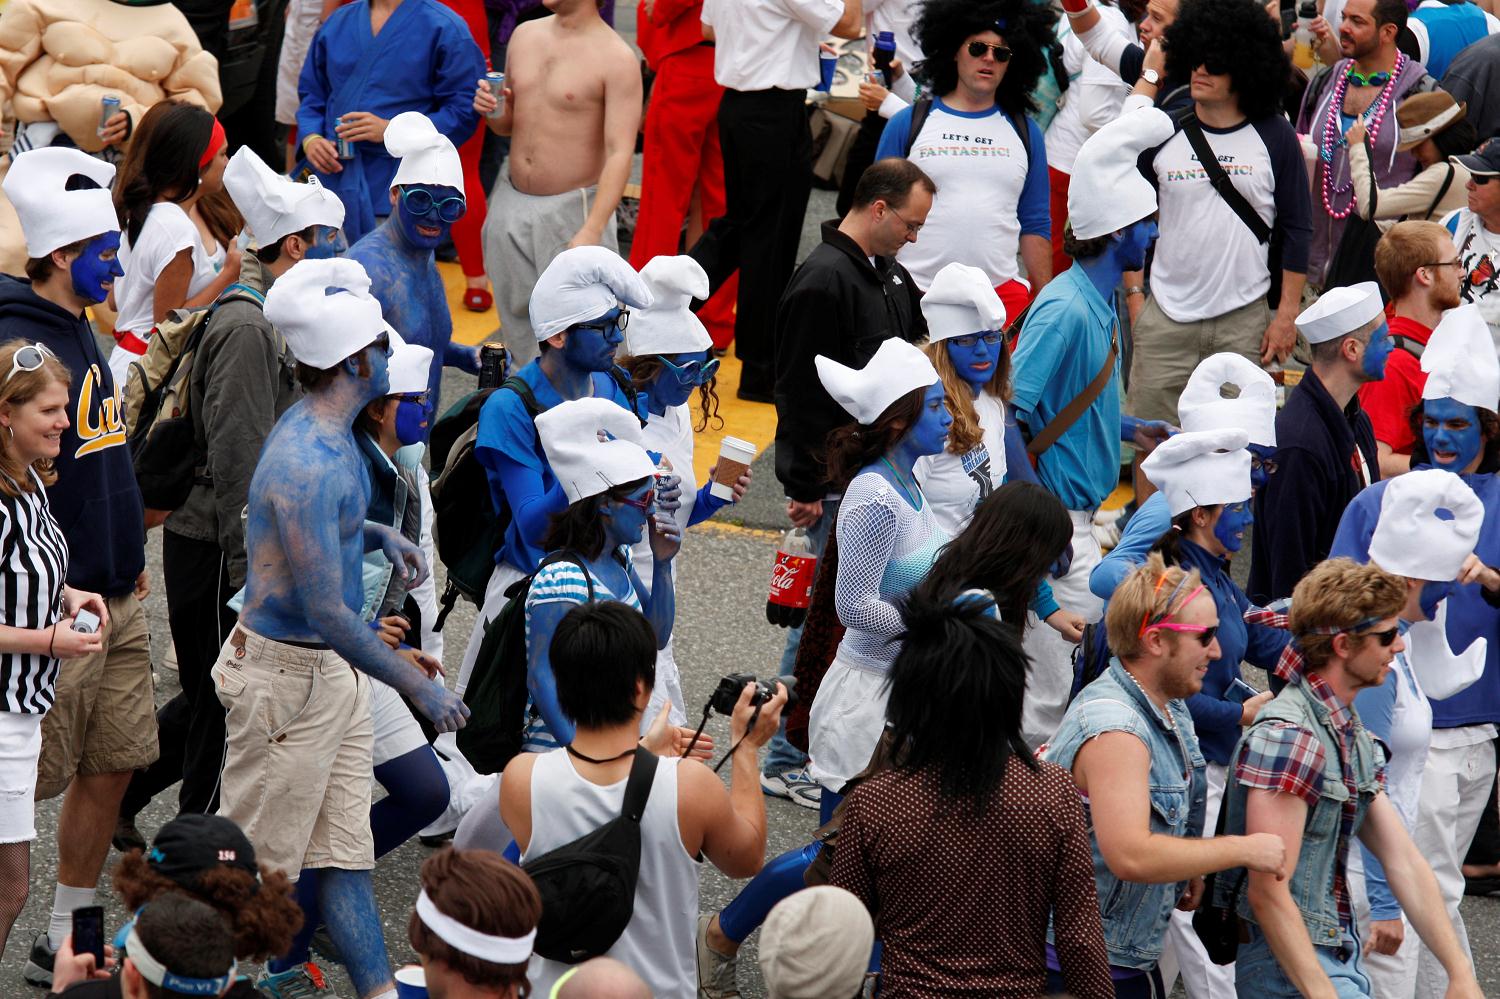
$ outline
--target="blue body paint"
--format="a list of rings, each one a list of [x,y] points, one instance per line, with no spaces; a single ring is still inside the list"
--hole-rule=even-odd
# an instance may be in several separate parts
[[[314,226],[316,231],[312,242],[307,245],[304,254],[304,259],[329,259],[346,254],[349,248],[342,229],[325,226]]]
[[[426,403],[402,397],[397,403],[397,409],[395,419],[395,433],[400,443],[407,446],[425,441],[429,425]]]
[[[1275,446],[1250,443],[1247,448],[1251,455],[1251,480],[1252,490],[1257,490],[1265,486],[1271,473],[1267,465],[1274,467],[1277,450]]]
[[[1369,343],[1364,350],[1362,365],[1363,372],[1368,379],[1375,381],[1384,380],[1386,362],[1394,347],[1387,324],[1383,321],[1372,333]]]
[[[73,291],[91,305],[104,302],[115,280],[124,274],[118,258],[120,232],[108,232],[92,238],[69,267]]]
[[[566,336],[561,352],[565,366],[577,372],[607,372],[613,368],[617,351],[623,342],[624,333],[617,322],[624,310],[614,308],[597,318],[584,323],[578,324],[566,331]]]
[[[944,343],[950,360],[958,374],[977,394],[993,377],[996,365],[1005,348],[1002,341],[992,345],[984,342],[983,334],[975,333],[975,343],[969,346],[961,345],[958,337],[948,339]]]
[[[1215,537],[1224,547],[1227,552],[1232,554],[1240,551],[1244,541],[1244,533],[1253,523],[1253,515],[1248,501],[1224,505],[1213,529]]]
[[[648,412],[662,416],[667,410],[686,403],[694,395],[700,384],[698,380],[691,378],[685,380],[670,368],[663,367],[643,390]],[[708,351],[663,355],[666,360],[679,367],[696,362],[706,364],[711,356]]]
[[[1434,467],[1455,473],[1464,472],[1480,454],[1484,445],[1483,434],[1476,409],[1451,398],[1423,400],[1423,436],[1430,460]]]

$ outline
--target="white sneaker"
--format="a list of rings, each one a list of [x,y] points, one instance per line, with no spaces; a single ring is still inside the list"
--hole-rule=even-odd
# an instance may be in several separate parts
[[[762,792],[768,795],[785,799],[805,808],[816,809],[820,807],[822,787],[812,779],[805,768],[783,771],[781,774],[761,775]]]

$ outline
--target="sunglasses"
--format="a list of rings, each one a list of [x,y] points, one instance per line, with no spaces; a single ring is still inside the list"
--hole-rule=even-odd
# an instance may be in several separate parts
[[[1164,622],[1149,626],[1146,630],[1159,629],[1185,633],[1196,634],[1198,641],[1202,647],[1207,648],[1215,640],[1219,625],[1205,626]]]
[[[1279,466],[1276,459],[1262,457],[1253,453],[1251,455],[1251,467],[1252,471],[1262,471],[1268,475],[1275,474]]]
[[[384,353],[388,358],[392,352],[390,336],[383,332],[369,345]]]
[[[695,360],[679,366],[673,363],[664,356],[658,355],[660,361],[676,378],[680,385],[703,385],[714,378],[720,364],[719,358],[712,358],[707,361]]]
[[[13,355],[11,367],[5,379],[6,384],[18,371],[32,372],[40,368],[43,364],[46,357],[55,356],[51,350],[42,343],[38,342],[17,349]]]
[[[1482,186],[1492,181],[1497,179],[1497,175],[1489,175],[1471,174],[1472,181],[1478,186]]]
[[[611,329],[625,330],[628,326],[630,314],[628,310],[622,309],[617,317],[594,323],[580,323],[574,324],[573,329],[594,331],[606,336]]]
[[[1394,626],[1383,631],[1373,632],[1366,632],[1352,633],[1354,637],[1367,637],[1376,639],[1381,647],[1388,647],[1392,645],[1399,633],[1399,627]]]
[[[995,346],[1002,342],[1003,336],[1003,331],[985,331],[987,332],[952,337],[951,339],[954,344],[966,349],[971,348],[981,341],[988,346]]]
[[[653,487],[647,489],[641,498],[621,497],[618,498],[618,502],[638,509],[644,511],[650,510],[654,503],[656,492],[655,488]]]
[[[437,201],[430,192],[420,188],[403,188],[400,195],[402,201],[408,211],[417,217],[426,217],[435,210],[439,218],[445,223],[455,223],[466,214],[466,200],[462,197],[452,197]]]
[[[1010,59],[1013,52],[1010,48],[1002,44],[991,44],[980,41],[969,42],[966,48],[969,55],[974,58],[983,58],[987,52],[992,53],[996,63],[1007,63]]]

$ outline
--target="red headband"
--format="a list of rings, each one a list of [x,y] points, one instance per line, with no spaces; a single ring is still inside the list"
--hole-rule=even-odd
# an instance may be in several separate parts
[[[215,116],[213,127],[208,145],[198,164],[198,168],[200,172],[207,167],[220,150],[224,147],[226,140],[225,131],[219,120]]]

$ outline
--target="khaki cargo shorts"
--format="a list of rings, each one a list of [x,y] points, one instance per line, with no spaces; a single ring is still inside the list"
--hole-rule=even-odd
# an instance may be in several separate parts
[[[1148,299],[1132,329],[1133,347],[1126,412],[1144,420],[1163,420],[1179,426],[1178,401],[1192,372],[1203,359],[1220,352],[1238,353],[1259,365],[1261,343],[1272,313],[1262,298],[1220,316],[1188,323],[1177,323],[1161,311],[1153,297]]]
[[[255,846],[258,861],[295,879],[303,868],[372,869],[375,851],[370,826],[373,732],[370,705],[370,681],[331,650],[313,650],[266,639],[237,624],[211,671],[217,694],[226,711],[227,750],[221,780],[219,814],[236,822]]]
[[[128,772],[152,764],[159,756],[148,626],[143,604],[131,593],[107,599],[109,622],[103,629],[103,651],[85,658],[62,661],[57,678],[55,703],[43,719],[41,756],[38,763],[37,798],[43,800],[63,793],[75,776]]]

